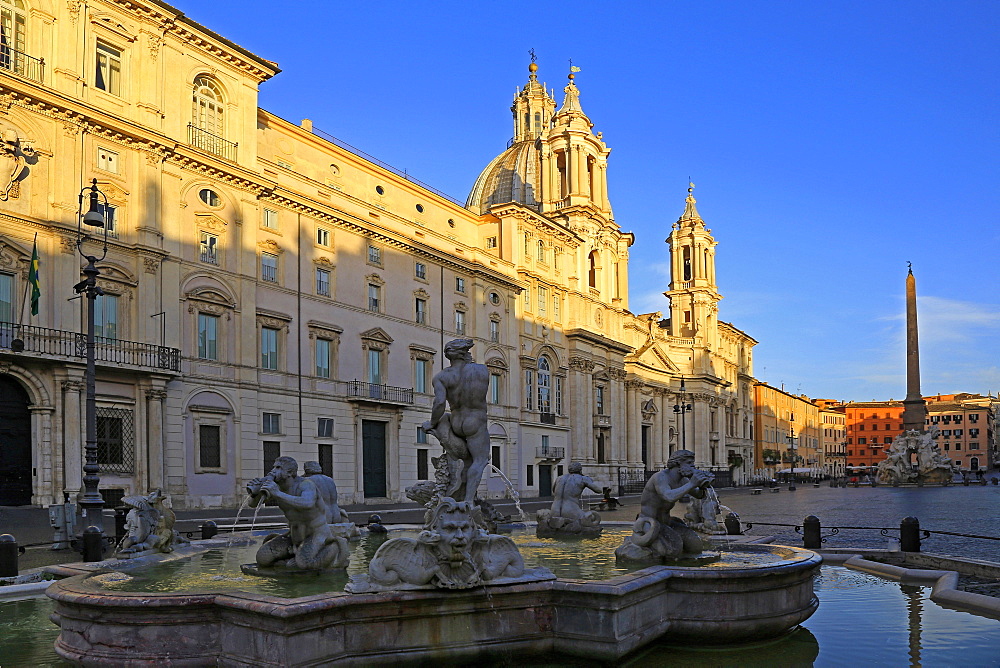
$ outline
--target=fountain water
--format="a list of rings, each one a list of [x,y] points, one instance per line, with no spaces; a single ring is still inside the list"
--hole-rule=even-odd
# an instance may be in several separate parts
[[[526,516],[521,506],[519,494],[512,483],[502,470],[498,468],[491,463],[487,463],[487,467],[504,481],[508,491],[508,496],[513,500],[518,513],[518,517],[519,521],[526,521]]]

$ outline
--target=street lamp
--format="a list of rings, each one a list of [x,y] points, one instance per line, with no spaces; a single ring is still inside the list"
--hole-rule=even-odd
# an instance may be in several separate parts
[[[86,518],[85,527],[95,526],[103,533],[103,513],[104,501],[98,490],[99,480],[99,468],[97,450],[97,438],[95,344],[95,299],[105,293],[95,282],[100,273],[95,264],[105,259],[108,251],[107,239],[108,233],[104,213],[108,204],[107,196],[97,188],[97,180],[93,179],[92,185],[82,189],[79,196],[77,250],[87,263],[82,272],[86,278],[74,286],[74,291],[87,300],[87,329],[85,341],[86,359],[85,383],[86,389],[86,432],[84,474],[83,478],[84,492],[80,502],[82,517]],[[82,246],[90,237],[84,229],[85,224],[87,227],[103,229],[103,253],[100,258],[85,253]],[[88,196],[89,208],[84,214],[84,194]]]
[[[679,403],[674,404],[673,411],[678,417],[681,423],[681,449],[686,450],[686,420],[685,415],[693,410],[692,404],[685,402],[685,381],[682,376],[680,386],[680,391],[678,395],[678,399]]]

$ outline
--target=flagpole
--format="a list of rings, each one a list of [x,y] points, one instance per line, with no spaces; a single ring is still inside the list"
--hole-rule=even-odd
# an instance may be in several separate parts
[[[19,318],[18,324],[19,326],[23,324],[24,309],[28,304],[28,290],[30,285],[31,267],[29,264],[29,278],[25,281],[24,290],[24,294],[22,300],[22,309]],[[36,233],[33,242],[32,263],[36,252],[37,246],[37,231]]]

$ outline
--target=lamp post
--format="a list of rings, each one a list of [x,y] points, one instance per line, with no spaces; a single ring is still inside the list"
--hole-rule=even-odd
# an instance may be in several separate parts
[[[685,381],[682,376],[680,386],[680,390],[678,396],[679,403],[674,404],[673,411],[678,417],[681,423],[681,449],[686,450],[686,413],[693,411],[692,404],[686,402]]]
[[[99,473],[97,438],[95,343],[95,299],[104,294],[96,281],[100,273],[95,264],[107,257],[107,229],[103,212],[108,203],[107,197],[97,188],[97,180],[93,179],[92,185],[82,189],[79,196],[77,250],[88,263],[82,270],[85,279],[74,286],[74,291],[86,299],[87,307],[87,329],[85,341],[86,361],[85,381],[86,393],[86,432],[84,474],[83,478],[84,492],[80,502],[82,517],[87,519],[81,524],[84,528],[92,526],[97,527],[103,536],[103,512],[104,502],[98,490]],[[91,237],[84,231],[84,226],[103,229],[103,250],[100,258],[84,253],[83,243]],[[85,214],[83,208],[85,193],[89,202],[89,209]]]

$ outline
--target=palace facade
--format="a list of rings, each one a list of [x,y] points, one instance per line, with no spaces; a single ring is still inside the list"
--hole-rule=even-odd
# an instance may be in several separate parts
[[[444,363],[442,345],[454,337],[474,338],[476,359],[490,368],[489,416],[494,470],[484,478],[482,495],[503,495],[507,479],[522,496],[548,495],[553,480],[572,459],[607,486],[643,480],[683,446],[723,480],[748,474],[754,460],[752,350],[755,340],[719,317],[714,241],[690,193],[666,241],[672,269],[669,313],[633,314],[628,301],[629,248],[636,241],[614,218],[607,187],[608,147],[585,113],[572,74],[560,102],[538,80],[534,62],[513,106],[514,136],[510,146],[486,166],[465,203],[449,198],[313,128],[311,122],[291,123],[257,107],[258,87],[280,71],[276,64],[247,51],[157,0],[0,0],[6,42],[0,51],[0,128],[3,138],[0,184],[0,504],[51,504],[76,494],[81,488],[84,434],[83,347],[87,306],[73,297],[83,261],[77,249],[80,192],[93,181],[107,197],[108,251],[98,282],[105,294],[96,302],[98,438],[101,485],[108,498],[163,487],[179,508],[238,506],[247,480],[262,474],[278,454],[318,462],[335,478],[344,502],[405,500],[405,487],[432,477],[439,446],[419,428],[431,411],[431,377]],[[41,310],[31,317],[25,294],[34,239],[40,256]],[[101,256],[101,234],[90,227],[82,251]]]

